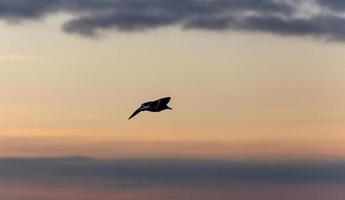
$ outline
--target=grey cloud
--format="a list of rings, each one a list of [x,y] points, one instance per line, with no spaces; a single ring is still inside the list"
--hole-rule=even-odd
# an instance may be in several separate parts
[[[249,19],[245,21],[243,25],[244,29],[248,29],[269,32],[273,32],[278,33],[284,35],[297,35],[316,36],[321,37],[328,40],[345,40],[345,28],[344,19],[337,17],[333,16],[331,17],[315,17],[311,19],[294,19],[286,20],[276,17],[254,17]]]
[[[5,20],[10,22],[15,21],[36,20],[58,12],[67,13],[73,16],[63,24],[63,30],[67,33],[73,33],[86,36],[94,36],[100,33],[109,30],[130,31],[139,31],[167,26],[177,25],[185,29],[194,29],[218,31],[223,30],[257,31],[285,35],[312,36],[325,39],[336,40],[345,40],[345,17],[342,16],[345,10],[345,3],[341,0],[319,0],[309,1],[314,3],[322,12],[301,17],[297,14],[301,12],[300,5],[301,1],[264,0],[147,0],[37,0],[0,0],[0,19]]]
[[[330,9],[336,11],[344,12],[345,10],[345,1],[341,0],[317,0],[317,3],[321,4],[320,5]]]
[[[244,183],[272,183],[276,184],[293,183],[338,183],[345,184],[345,162],[301,162],[279,163],[251,162],[238,162],[207,160],[173,160],[169,159],[153,160],[100,160],[78,157],[72,157],[70,158],[37,158],[28,159],[16,158],[0,159],[0,182],[24,182],[48,185],[69,184],[94,184],[107,186],[124,187],[155,186],[170,186],[175,185],[198,186],[203,185],[210,186]]]
[[[86,35],[91,36],[95,35],[97,30],[104,30],[109,29],[115,27],[119,30],[124,31],[133,31],[146,29],[159,27],[164,26],[175,23],[177,19],[173,16],[166,15],[156,16],[149,15],[142,13],[128,13],[124,14],[119,14],[103,15],[87,17],[82,17],[71,21],[67,23],[63,26],[64,30],[69,33],[78,33],[82,35]]]

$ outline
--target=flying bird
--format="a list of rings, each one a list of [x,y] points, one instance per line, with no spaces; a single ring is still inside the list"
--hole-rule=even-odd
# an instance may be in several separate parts
[[[172,110],[171,108],[167,106],[171,98],[172,97],[166,97],[157,100],[144,103],[136,110],[134,112],[129,118],[130,119],[142,111],[159,112],[163,110],[169,109]]]

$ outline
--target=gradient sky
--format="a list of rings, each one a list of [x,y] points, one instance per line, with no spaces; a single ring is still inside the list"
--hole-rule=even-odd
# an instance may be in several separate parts
[[[0,0],[0,199],[7,200],[109,200],[207,200],[212,199],[227,200],[232,198],[238,200],[345,200],[345,0],[89,0]],[[158,113],[143,112],[131,120],[126,119],[141,103],[167,96],[171,96],[171,110]]]
[[[176,8],[170,5],[185,5],[180,1],[168,1],[170,6],[162,5],[153,0],[146,2],[158,15],[147,16],[124,1],[94,1],[75,1],[70,4],[64,1],[43,1],[33,0],[29,6],[25,1],[17,1],[0,1],[1,12],[0,81],[0,156],[52,156],[79,155],[112,158],[141,157],[184,157],[253,159],[264,158],[276,159],[282,157],[296,159],[324,158],[341,159],[345,157],[345,42],[338,24],[329,22],[327,26],[322,25],[336,17],[341,25],[344,4],[340,1],[283,1],[277,5],[268,0],[257,4],[246,1],[222,1],[227,9],[218,11],[217,3],[208,6],[209,10],[197,10],[205,1],[185,1],[187,11],[183,10],[182,19],[175,17]],[[142,113],[132,120],[126,120],[132,111],[143,102],[165,96],[172,96],[171,106],[173,110],[160,113]],[[244,22],[234,22],[227,18],[226,24],[221,26],[211,17],[216,17],[212,10],[236,17],[241,10],[250,21],[252,16],[260,18],[263,27],[253,26]],[[125,10],[106,10],[104,4],[116,2]],[[184,12],[196,12],[202,22],[195,22],[193,18]],[[168,15],[172,21],[155,23],[156,19]],[[273,22],[277,15],[284,15],[284,23]],[[126,9],[139,15],[126,16]],[[204,19],[203,12],[210,15],[210,19]],[[111,17],[101,15],[100,12],[110,13]],[[267,16],[261,16],[263,12],[268,12]],[[79,6],[82,11],[75,11]],[[312,27],[319,20],[318,26]]]

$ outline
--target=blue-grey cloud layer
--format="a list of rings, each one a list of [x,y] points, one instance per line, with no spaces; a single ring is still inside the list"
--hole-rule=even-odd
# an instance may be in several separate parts
[[[244,183],[272,183],[276,184],[295,183],[338,183],[345,184],[345,162],[306,162],[284,163],[244,162],[213,161],[207,160],[99,160],[84,158],[73,157],[71,158],[48,158],[26,159],[17,158],[15,159],[0,159],[0,182],[24,182],[48,185],[69,184],[93,184],[123,187],[150,186],[168,186],[177,185],[181,186],[220,185]]]
[[[344,1],[340,0],[254,0],[143,0],[34,0],[0,0],[0,19],[8,21],[35,20],[60,12],[71,14],[72,18],[64,23],[63,30],[68,33],[75,33],[86,36],[93,36],[105,31],[113,29],[123,31],[139,31],[167,26],[176,25],[186,28],[218,31],[223,30],[234,30],[267,32],[276,34],[312,36],[320,38],[335,40],[345,40],[345,19],[344,15],[345,9]]]

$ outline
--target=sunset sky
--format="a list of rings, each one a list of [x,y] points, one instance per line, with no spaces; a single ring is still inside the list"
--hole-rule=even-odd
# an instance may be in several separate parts
[[[291,160],[345,161],[345,2],[341,0],[209,0],[10,0],[0,0],[0,157],[46,157],[82,156],[100,159],[171,159],[266,160],[273,162]],[[159,113],[143,112],[131,120],[127,118],[141,103],[171,95],[170,110]],[[275,194],[269,194],[266,198],[275,198]],[[43,195],[42,199],[51,199]]]
[[[322,156],[343,158],[345,154],[345,46],[343,40],[335,30],[329,33],[334,27],[325,27],[324,33],[310,32],[308,28],[295,33],[294,26],[299,27],[298,23],[291,20],[308,20],[313,24],[314,18],[323,17],[325,21],[334,16],[326,13],[333,11],[332,5],[323,0],[318,4],[312,1],[298,1],[294,4],[263,1],[257,5],[248,1],[219,1],[209,5],[202,1],[158,1],[136,2],[147,9],[147,18],[174,15],[179,6],[188,6],[184,9],[208,8],[211,19],[219,5],[226,6],[219,12],[241,18],[236,9],[263,15],[262,7],[267,7],[266,15],[284,15],[291,19],[290,25],[278,24],[264,30],[254,27],[244,28],[228,27],[187,27],[190,16],[186,15],[184,21],[149,25],[144,19],[135,21],[130,17],[145,15],[145,11],[140,11],[125,1],[56,1],[23,1],[17,0],[12,2],[0,1],[0,8],[8,8],[7,12],[2,10],[0,58],[1,66],[0,83],[0,120],[1,156],[82,155],[101,157],[142,157],[188,156],[240,158],[260,156],[267,157],[286,155],[293,157],[318,157]],[[132,111],[143,102],[155,99],[171,95],[173,111],[161,113],[143,113],[130,121],[126,120]],[[102,17],[101,11],[120,16],[105,26],[94,24],[72,31],[67,31],[66,26],[86,16]],[[103,6],[108,3],[120,5],[131,11],[121,13]],[[296,9],[293,14],[284,13],[286,9]],[[201,20],[207,13],[196,13]],[[149,10],[156,10],[157,16],[150,14]],[[283,8],[272,10],[268,10],[275,6]],[[79,6],[79,11],[72,10]],[[284,30],[275,31],[277,27]]]

